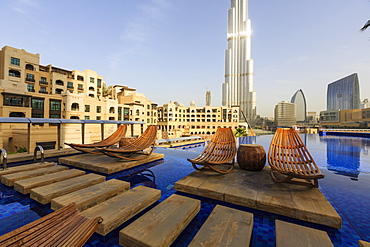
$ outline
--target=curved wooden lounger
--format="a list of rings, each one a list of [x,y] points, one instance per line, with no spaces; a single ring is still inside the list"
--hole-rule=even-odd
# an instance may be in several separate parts
[[[0,236],[0,246],[4,247],[7,246],[70,246],[79,247],[83,246],[95,231],[98,226],[103,220],[101,217],[95,217],[93,218],[84,216],[79,212],[75,203],[72,203],[52,213],[4,235]]]
[[[318,179],[323,178],[324,177],[305,145],[299,136],[296,130],[290,129],[279,128],[273,137],[269,148],[268,157],[268,161],[271,167],[271,176],[274,182],[285,182],[308,186],[318,187]],[[285,178],[280,179],[275,176],[274,172],[276,172],[285,175]],[[294,181],[294,178],[304,179],[308,182],[300,181]]]
[[[127,129],[127,125],[120,125],[115,132],[105,139],[101,141],[89,144],[85,144],[65,143],[65,144],[79,151],[96,154],[100,154],[101,152],[94,148],[101,148],[108,147],[117,143],[125,136]]]
[[[112,157],[124,159],[129,160],[139,160],[147,158],[153,152],[155,145],[157,134],[157,126],[148,126],[142,135],[138,138],[132,141],[127,143],[123,146],[118,148],[114,148],[96,149],[102,152],[102,153]],[[140,152],[148,148],[151,148],[149,153],[145,154],[146,153]],[[143,154],[143,157],[130,157],[135,154]]]
[[[216,132],[213,136],[211,140],[205,148],[203,152],[197,157],[193,159],[188,159],[192,164],[195,169],[200,170],[207,167],[216,172],[224,174],[229,173],[234,169],[234,159],[236,155],[236,144],[234,135],[231,128],[218,128]],[[231,167],[226,171],[215,168],[213,165],[229,163],[228,162],[232,161]],[[197,167],[197,165],[201,165],[203,167]]]

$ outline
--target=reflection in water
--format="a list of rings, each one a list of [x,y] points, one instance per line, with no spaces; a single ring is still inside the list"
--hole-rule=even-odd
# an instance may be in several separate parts
[[[125,181],[130,182],[131,187],[133,187],[137,185],[143,185],[147,187],[153,188],[157,188],[155,177],[154,173],[149,169],[145,169],[145,170],[140,171],[132,174],[120,177],[120,179]]]
[[[357,180],[359,174],[361,147],[363,146],[362,141],[364,139],[350,138],[344,138],[328,136],[322,136],[321,140],[327,143],[327,169],[333,171],[338,174],[350,177],[353,180]]]
[[[256,144],[257,136],[247,136],[243,137],[238,137],[237,139],[237,143],[238,141],[237,146],[239,146],[241,144]]]

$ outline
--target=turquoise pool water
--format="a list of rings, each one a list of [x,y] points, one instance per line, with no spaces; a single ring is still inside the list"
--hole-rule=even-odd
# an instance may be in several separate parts
[[[175,242],[172,246],[187,246],[216,204],[220,204],[254,213],[254,228],[252,236],[251,246],[275,246],[275,218],[327,231],[335,246],[356,246],[359,239],[370,241],[370,229],[369,225],[370,219],[370,162],[368,151],[370,144],[370,139],[358,137],[344,137],[309,135],[301,135],[312,155],[326,177],[319,181],[320,188],[341,216],[343,220],[343,229],[335,229],[286,217],[221,202],[205,198],[194,197],[202,201],[201,211]],[[166,157],[161,161],[151,163],[122,172],[108,176],[107,179],[117,178],[130,182],[132,186],[142,185],[159,189],[162,193],[161,202],[174,193],[178,193],[173,188],[175,182],[192,172],[193,168],[186,159],[195,157],[203,150],[204,146],[187,149],[175,149],[156,148],[155,152],[164,153]],[[45,215],[51,212],[50,205],[43,206],[29,198],[1,184],[0,189],[0,235],[10,231]],[[104,237],[95,233],[85,246],[118,246],[118,231],[136,219],[132,219]],[[239,143],[254,143],[262,145],[267,152],[272,135],[252,137],[239,138]],[[187,194],[182,195],[193,197]]]

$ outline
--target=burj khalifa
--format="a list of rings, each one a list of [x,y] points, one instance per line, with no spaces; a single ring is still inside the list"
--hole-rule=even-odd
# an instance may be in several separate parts
[[[239,105],[249,122],[253,124],[256,117],[256,93],[254,90],[254,67],[253,59],[251,59],[251,21],[248,17],[248,0],[231,0],[231,7],[228,11],[228,31],[227,35],[228,47],[225,52],[225,81],[222,87],[222,105],[230,107],[233,105]],[[244,121],[244,117],[240,113],[240,121]]]

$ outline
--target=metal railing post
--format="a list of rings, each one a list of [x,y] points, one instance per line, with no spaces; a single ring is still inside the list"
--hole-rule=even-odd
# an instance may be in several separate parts
[[[2,170],[6,170],[7,168],[7,153],[5,149],[0,149],[1,155],[3,157],[2,166]]]
[[[37,157],[37,150],[40,150],[41,158],[40,164],[44,163],[44,150],[42,146],[41,145],[37,145],[34,150],[34,153],[33,162],[36,163]]]

